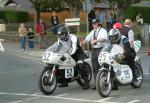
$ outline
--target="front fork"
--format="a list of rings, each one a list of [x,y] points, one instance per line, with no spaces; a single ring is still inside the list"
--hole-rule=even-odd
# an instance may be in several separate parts
[[[54,65],[52,70],[52,74],[50,78],[50,82],[52,82],[53,77],[55,74],[56,66]]]
[[[110,81],[110,77],[111,71],[110,73],[111,69],[111,66],[109,66],[107,78],[107,83],[108,85]]]

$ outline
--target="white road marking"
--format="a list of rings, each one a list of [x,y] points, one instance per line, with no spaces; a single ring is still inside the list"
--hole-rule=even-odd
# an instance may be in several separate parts
[[[139,100],[134,100],[127,102],[128,103],[135,103],[141,101]]]
[[[34,97],[32,98],[31,98],[20,100],[12,102],[9,103],[18,103],[30,101],[41,97]]]
[[[150,75],[150,73],[146,73],[145,75]]]
[[[57,97],[60,97],[68,95],[69,94],[64,93],[64,94],[57,95]]]
[[[60,97],[60,96],[45,96],[45,95],[37,95],[35,94],[33,95],[33,94],[22,94],[22,93],[6,93],[6,92],[0,92],[0,95],[4,94],[3,95],[15,95],[15,96],[31,96],[31,97],[37,97],[37,98],[44,97],[44,98],[54,98],[54,99],[73,100],[73,101],[80,101],[80,102],[92,102],[95,103],[95,101],[92,100],[87,100],[88,99],[68,98],[68,97]],[[12,103],[18,103],[18,102],[21,102],[21,100],[20,101],[17,101]],[[28,99],[24,99],[24,101]],[[29,99],[32,99],[32,98],[29,98]],[[111,103],[110,101],[109,103]],[[35,98],[36,99],[36,98]],[[22,100],[23,101],[23,100]]]
[[[25,101],[30,101],[34,99],[43,98],[41,97],[46,98],[51,98],[56,99],[69,100],[83,102],[99,103],[122,103],[120,102],[115,102],[107,101],[113,98],[111,97],[109,97],[98,100],[94,100],[82,99],[75,98],[63,97],[61,96],[68,95],[67,93],[61,94],[62,95],[52,96],[40,95],[38,95],[42,93],[27,94],[19,93],[14,93],[0,92],[0,95],[5,95],[20,96],[29,96],[33,98],[31,98],[25,99],[12,102],[9,103],[19,103]],[[139,100],[134,100],[127,102],[128,103],[135,103],[141,101]]]
[[[105,103],[120,103],[118,102],[110,102],[106,100],[110,100],[112,97],[106,97],[108,98],[104,98],[99,100],[97,100],[93,102]]]

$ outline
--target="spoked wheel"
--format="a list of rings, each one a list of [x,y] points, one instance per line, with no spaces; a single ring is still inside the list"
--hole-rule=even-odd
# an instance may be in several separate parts
[[[92,71],[90,65],[88,63],[84,62],[83,65],[83,69],[85,69],[87,77],[85,78],[88,78],[89,83],[90,82],[92,77]],[[77,81],[77,82],[80,86],[84,86],[85,82],[86,81],[82,78],[78,78]]]
[[[57,82],[55,74],[53,75],[51,80],[50,80],[52,73],[52,67],[46,66],[48,67],[43,68],[45,69],[43,70],[39,80],[39,87],[41,91],[42,92],[47,95],[51,94],[55,91],[57,84]]]
[[[143,71],[141,65],[140,66],[139,62],[135,62],[136,68],[137,69],[136,72],[138,74],[139,78],[137,79],[133,79],[133,82],[131,84],[132,87],[137,88],[141,87],[141,86],[143,82]]]
[[[112,87],[111,80],[112,82],[111,78],[108,79],[110,79],[108,83],[107,84],[108,75],[108,71],[106,70],[102,70],[98,72],[96,79],[96,89],[99,95],[103,97],[108,97],[109,96],[112,89]]]

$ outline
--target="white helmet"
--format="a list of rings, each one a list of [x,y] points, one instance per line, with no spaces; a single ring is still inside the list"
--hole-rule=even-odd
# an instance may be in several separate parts
[[[109,35],[109,39],[112,44],[117,44],[117,43],[120,39],[121,38],[121,34],[119,30],[115,28],[114,28],[110,30],[108,34]]]

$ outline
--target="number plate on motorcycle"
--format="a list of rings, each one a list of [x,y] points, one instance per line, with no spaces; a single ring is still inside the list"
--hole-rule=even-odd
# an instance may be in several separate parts
[[[74,68],[65,68],[65,78],[70,78],[74,76]]]
[[[45,52],[43,55],[42,61],[43,60],[45,62],[49,62],[49,58],[51,54],[50,52]]]

